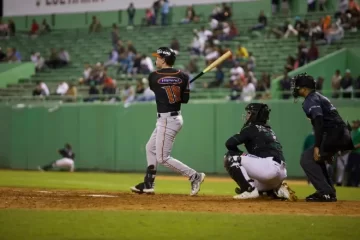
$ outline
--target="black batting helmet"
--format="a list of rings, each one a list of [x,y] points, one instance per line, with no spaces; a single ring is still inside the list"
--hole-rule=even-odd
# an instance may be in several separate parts
[[[160,47],[156,52],[151,55],[153,56],[164,59],[167,65],[172,66],[174,65],[176,58],[176,54],[174,50],[168,47]]]
[[[293,94],[294,98],[297,98],[299,96],[299,92],[300,88],[306,88],[314,90],[316,89],[316,82],[314,78],[306,73],[302,73],[297,75],[292,78],[292,86]]]
[[[250,118],[248,119],[246,124],[250,123],[248,122],[265,124],[269,118],[270,113],[271,109],[269,108],[267,104],[259,103],[251,103],[247,105],[245,109],[249,114],[250,112]]]

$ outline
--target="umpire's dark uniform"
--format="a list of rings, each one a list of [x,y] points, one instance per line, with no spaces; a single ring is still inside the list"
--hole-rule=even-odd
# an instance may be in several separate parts
[[[311,195],[306,198],[307,201],[336,201],[336,191],[333,185],[333,182],[326,168],[326,161],[331,161],[334,155],[340,151],[350,150],[354,148],[348,126],[342,119],[335,108],[327,98],[314,90],[316,85],[314,80],[312,77],[305,74],[301,74],[293,78],[294,89],[293,93],[294,97],[303,96],[305,99],[302,106],[306,115],[311,121],[314,128],[315,138],[315,147],[319,147],[320,159],[317,161],[314,160],[314,147],[307,150],[302,155],[300,163],[308,178],[318,192]]]

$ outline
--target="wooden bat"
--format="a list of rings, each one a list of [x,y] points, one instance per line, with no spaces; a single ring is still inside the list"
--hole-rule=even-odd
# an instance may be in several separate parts
[[[207,72],[211,70],[219,65],[224,61],[229,58],[232,54],[231,51],[228,51],[225,53],[220,57],[212,63],[201,72],[193,78],[190,82],[191,83],[193,82]]]

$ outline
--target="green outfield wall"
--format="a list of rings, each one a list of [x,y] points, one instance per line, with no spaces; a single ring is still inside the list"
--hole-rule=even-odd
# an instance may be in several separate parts
[[[33,107],[17,108],[10,106],[0,106],[0,167],[15,169],[35,169],[39,165],[45,164],[60,158],[56,150],[66,142],[72,143],[76,156],[76,167],[80,169],[123,171],[142,171],[146,168],[145,145],[155,126],[156,118],[156,108],[154,104],[140,104],[125,108],[121,105],[73,104],[75,105],[63,105],[57,110],[49,112],[49,107]],[[222,158],[226,150],[224,144],[227,138],[239,131],[243,123],[242,116],[245,104],[227,103],[208,103],[190,104],[183,107],[184,127],[177,137],[173,151],[173,156],[196,169],[208,173],[224,173]],[[301,103],[295,104],[291,101],[285,102],[268,102],[272,109],[270,122],[283,146],[290,177],[302,177],[303,173],[299,165],[299,160],[304,139],[311,131],[311,125],[302,112]],[[338,100],[335,104],[344,118],[350,120],[360,117],[360,102]]]

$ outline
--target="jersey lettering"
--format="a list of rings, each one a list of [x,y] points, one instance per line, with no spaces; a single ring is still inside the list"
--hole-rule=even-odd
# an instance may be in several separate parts
[[[167,94],[168,99],[170,104],[175,104],[173,103],[181,102],[181,88],[178,86],[170,85],[172,86],[167,86],[161,87],[165,90]]]

